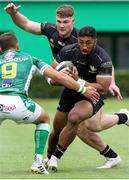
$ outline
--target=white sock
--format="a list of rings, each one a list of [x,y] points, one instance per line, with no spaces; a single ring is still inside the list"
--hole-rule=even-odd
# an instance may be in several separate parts
[[[34,160],[39,163],[42,163],[42,155],[40,154],[35,154]]]

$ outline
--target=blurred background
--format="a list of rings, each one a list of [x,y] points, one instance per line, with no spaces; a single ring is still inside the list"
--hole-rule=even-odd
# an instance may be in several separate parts
[[[24,1],[22,0],[20,1],[12,1],[17,5],[21,5],[20,12],[22,13],[30,19],[34,21],[41,22],[50,22],[55,23],[56,10],[59,5],[65,4],[69,4],[73,6],[75,10],[75,27],[80,28],[86,25],[94,26],[98,33],[98,44],[105,48],[112,58],[113,64],[115,68],[116,72],[116,78],[118,85],[124,89],[123,95],[129,95],[128,90],[125,92],[126,89],[129,89],[128,86],[129,71],[128,73],[129,65],[129,1],[106,0],[106,1],[102,0],[68,1],[58,1],[60,0],[52,1],[32,1],[28,0]],[[4,7],[11,1],[4,1],[0,1],[0,33],[6,32],[8,31],[12,31],[16,33],[18,37],[22,51],[26,51],[35,56],[42,59],[46,62],[50,64],[52,62],[53,58],[50,48],[49,44],[46,37],[41,35],[42,36],[33,35],[22,30],[15,25],[12,21],[10,17],[4,10]]]

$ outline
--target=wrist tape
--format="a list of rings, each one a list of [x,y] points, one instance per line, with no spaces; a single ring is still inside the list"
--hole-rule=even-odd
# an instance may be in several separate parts
[[[84,85],[80,85],[80,87],[78,91],[76,91],[80,93],[83,94],[86,92],[86,87]]]

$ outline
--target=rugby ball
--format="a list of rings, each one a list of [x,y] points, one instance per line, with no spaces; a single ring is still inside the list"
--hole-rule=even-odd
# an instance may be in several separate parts
[[[74,64],[70,61],[64,61],[60,63],[59,63],[57,67],[56,66],[56,70],[62,72],[60,71],[67,70],[73,70],[73,68]]]

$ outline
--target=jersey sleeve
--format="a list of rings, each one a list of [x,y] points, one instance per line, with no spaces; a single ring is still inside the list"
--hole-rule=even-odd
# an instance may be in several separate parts
[[[110,60],[106,60],[106,61],[101,63],[99,70],[97,74],[97,75],[106,76],[111,76],[112,74],[112,61]]]
[[[55,33],[56,28],[57,27],[53,24],[45,22],[46,23],[41,23],[41,32],[42,34],[47,36],[48,38],[52,38],[51,37],[53,33],[54,31]]]
[[[49,65],[43,61],[39,59],[35,58],[37,57],[32,57],[33,63],[36,67],[38,71],[39,71],[41,75],[43,75],[45,70],[49,67],[51,66]]]

